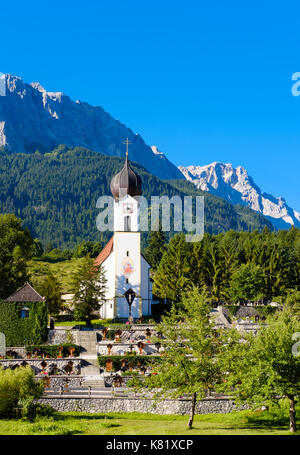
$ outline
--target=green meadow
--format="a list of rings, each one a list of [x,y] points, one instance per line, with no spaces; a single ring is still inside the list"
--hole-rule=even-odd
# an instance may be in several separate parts
[[[42,418],[31,423],[23,420],[0,420],[0,435],[7,435],[289,435],[288,420],[288,415],[276,410],[271,411],[240,411],[227,414],[196,415],[194,422],[194,427],[191,431],[187,428],[188,416],[159,415],[132,413],[92,414],[75,412],[63,413],[56,412],[53,416]],[[300,430],[300,409],[298,405],[297,423]],[[300,431],[295,434],[300,435]]]

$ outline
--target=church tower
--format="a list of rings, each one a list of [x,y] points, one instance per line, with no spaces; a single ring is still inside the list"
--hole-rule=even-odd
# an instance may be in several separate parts
[[[152,290],[150,279],[150,266],[141,253],[141,241],[139,229],[139,216],[140,206],[138,196],[142,196],[142,182],[140,176],[135,173],[130,165],[128,157],[128,138],[125,143],[127,147],[125,162],[122,169],[112,178],[110,187],[114,200],[114,233],[113,237],[104,248],[96,260],[96,264],[102,263],[105,268],[108,288],[105,305],[100,311],[103,318],[113,318],[136,319],[151,314]]]

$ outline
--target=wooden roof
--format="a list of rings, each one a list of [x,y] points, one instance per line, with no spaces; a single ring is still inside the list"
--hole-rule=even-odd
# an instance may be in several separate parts
[[[113,250],[114,240],[114,236],[111,237],[111,238],[101,251],[97,257],[94,262],[94,266],[100,266],[107,258],[111,253]]]
[[[27,282],[25,282],[25,284],[20,288],[8,297],[5,301],[10,302],[40,302],[44,301],[43,297]]]

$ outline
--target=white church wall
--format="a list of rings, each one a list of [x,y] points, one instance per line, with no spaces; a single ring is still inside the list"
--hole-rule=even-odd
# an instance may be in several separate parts
[[[100,317],[103,319],[113,319],[114,317],[114,299],[109,299],[111,300],[106,300],[105,304],[101,307],[100,312]]]
[[[115,252],[113,251],[106,259],[102,264],[103,267],[105,271],[105,275],[107,282],[107,287],[106,298],[109,299],[113,298],[115,294]]]
[[[136,232],[116,232],[114,245],[116,257],[116,263],[117,283],[116,290],[117,296],[122,296],[128,289],[132,289],[137,294],[135,295],[140,296],[141,288],[141,264],[140,241],[140,233]],[[118,304],[117,313],[120,314],[118,317],[128,317],[128,305],[125,298],[118,298]],[[138,306],[139,297],[136,297],[132,306],[132,317],[139,317]],[[125,314],[126,311],[126,316],[121,316],[121,314]]]
[[[114,307],[115,285],[115,252],[113,251],[106,259],[102,264],[105,271],[105,276],[107,280],[106,302],[105,303],[100,310],[100,316],[105,319],[107,318],[110,319],[114,318]]]
[[[129,306],[125,297],[120,297],[118,298],[117,299],[117,317],[120,318],[124,318],[128,319],[129,315]],[[139,299],[135,298],[133,303],[131,307],[131,315],[134,319],[139,317]]]

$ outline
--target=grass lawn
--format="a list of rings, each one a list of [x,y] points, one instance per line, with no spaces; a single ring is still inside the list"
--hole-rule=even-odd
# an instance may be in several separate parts
[[[31,281],[34,286],[38,286],[49,272],[50,271],[58,278],[62,285],[63,293],[72,293],[72,276],[74,272],[83,260],[83,258],[74,259],[55,262],[42,261],[37,259],[34,259],[28,262],[28,269],[31,276]]]
[[[277,414],[265,411],[259,412],[242,411],[228,414],[215,414],[196,416],[193,430],[187,430],[188,416],[163,416],[147,414],[133,413],[92,414],[84,413],[56,413],[51,417],[44,418],[32,423],[19,420],[0,420],[0,435],[7,435],[289,435],[288,426],[288,419]],[[297,422],[300,430],[299,411]],[[300,436],[300,431],[296,432]]]

